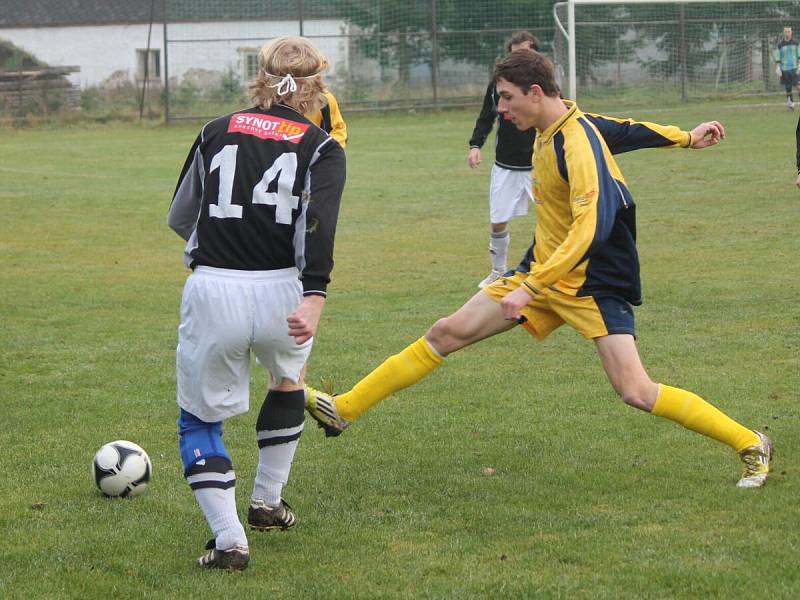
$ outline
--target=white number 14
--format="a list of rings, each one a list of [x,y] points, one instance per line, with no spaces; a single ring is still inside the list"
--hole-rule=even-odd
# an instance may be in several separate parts
[[[252,204],[275,205],[275,221],[280,224],[291,224],[292,211],[298,207],[299,197],[292,194],[296,177],[297,157],[296,153],[284,153],[278,156],[253,189],[252,196]],[[232,204],[232,195],[238,145],[227,145],[212,158],[210,172],[219,169],[219,182],[218,203],[209,205],[209,216],[219,218],[242,218],[242,205]],[[277,192],[267,191],[271,183],[277,179]]]

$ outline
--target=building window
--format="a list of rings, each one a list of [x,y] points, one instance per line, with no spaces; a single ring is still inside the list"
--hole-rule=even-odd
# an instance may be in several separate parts
[[[258,56],[259,48],[238,48],[240,59],[242,81],[249,82],[257,78],[258,73]]]
[[[144,79],[146,69],[148,79],[160,79],[160,49],[136,50],[137,60],[137,78],[140,80]]]

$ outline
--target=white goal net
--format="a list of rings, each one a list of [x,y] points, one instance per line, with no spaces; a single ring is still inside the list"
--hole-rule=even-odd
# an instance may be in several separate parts
[[[612,98],[621,100],[665,102],[730,96],[773,94],[782,89],[775,71],[775,53],[785,26],[794,27],[795,37],[800,38],[800,2],[767,0],[685,1],[646,0],[624,2],[616,0],[570,0],[554,4],[554,15],[557,27],[554,42],[554,57],[558,73],[562,73],[562,89],[566,97]]]

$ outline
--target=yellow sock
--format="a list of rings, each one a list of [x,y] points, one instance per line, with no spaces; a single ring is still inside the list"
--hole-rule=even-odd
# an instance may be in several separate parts
[[[718,409],[692,392],[678,388],[660,384],[659,394],[651,411],[652,414],[670,419],[691,430],[729,445],[738,452],[748,447],[759,443],[759,439],[753,431],[744,427],[723,413]]]
[[[336,396],[336,407],[340,416],[348,421],[352,421],[386,397],[399,390],[414,384],[426,376],[442,363],[443,359],[430,345],[423,336],[399,353],[390,357],[353,387],[349,392]]]

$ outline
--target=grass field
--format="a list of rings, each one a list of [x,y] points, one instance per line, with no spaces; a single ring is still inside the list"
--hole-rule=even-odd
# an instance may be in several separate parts
[[[302,520],[293,532],[250,535],[251,567],[242,573],[203,572],[192,564],[210,534],[181,475],[175,423],[174,364],[179,297],[186,274],[181,262],[182,242],[164,224],[176,176],[198,126],[116,126],[0,131],[0,399],[3,416],[0,444],[4,483],[0,488],[0,599],[129,598],[796,598],[800,587],[800,360],[800,268],[800,191],[793,187],[795,116],[775,107],[692,106],[678,110],[638,110],[619,115],[689,126],[713,117],[726,123],[729,137],[720,147],[702,151],[644,151],[619,157],[637,204],[645,302],[636,312],[641,356],[654,379],[695,390],[747,425],[769,432],[777,446],[775,471],[765,490],[736,490],[740,464],[731,449],[621,404],[605,380],[592,344],[565,328],[538,345],[521,329],[453,355],[435,375],[385,401],[337,439],[326,439],[309,421],[285,495]],[[333,285],[308,372],[312,383],[331,375],[343,390],[467,299],[488,270],[486,198],[492,150],[477,173],[466,168],[466,144],[476,115],[472,112],[351,117],[347,184],[338,233]],[[92,455],[102,443],[121,437],[144,445],[154,461],[154,479],[147,495],[128,501],[104,499],[88,476]],[[237,468],[239,505],[245,510],[257,459],[253,411],[228,423],[225,438]],[[533,219],[512,222],[512,256],[521,255],[529,242]],[[265,380],[258,372],[250,404],[260,406]]]

